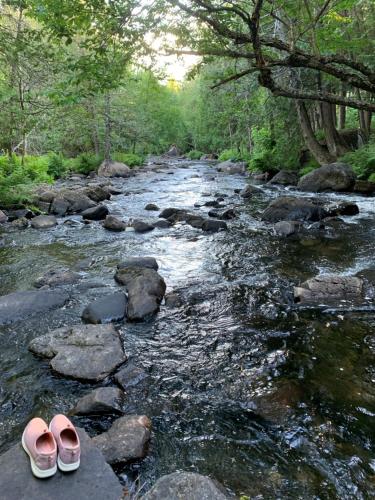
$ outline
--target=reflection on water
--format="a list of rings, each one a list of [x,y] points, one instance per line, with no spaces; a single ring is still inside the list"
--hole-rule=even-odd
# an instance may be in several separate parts
[[[351,198],[359,204],[360,215],[348,220],[343,229],[314,230],[296,239],[278,239],[259,221],[258,214],[279,191],[267,188],[246,202],[233,192],[245,184],[244,177],[216,174],[209,165],[191,165],[187,168],[174,169],[174,174],[149,172],[128,180],[116,181],[126,192],[107,203],[111,212],[126,219],[137,218],[152,220],[156,215],[143,209],[148,202],[156,203],[162,209],[170,206],[205,212],[208,208],[193,208],[196,202],[205,203],[215,193],[226,193],[225,204],[235,209],[238,217],[230,222],[228,232],[209,235],[184,224],[143,234],[106,232],[98,223],[82,225],[78,216],[74,225],[62,224],[49,231],[28,230],[4,234],[5,246],[0,249],[1,294],[31,288],[35,279],[49,269],[57,267],[80,269],[82,281],[71,288],[71,300],[64,309],[9,326],[0,328],[0,442],[2,451],[18,440],[24,425],[35,414],[47,419],[55,413],[67,411],[79,396],[89,391],[92,386],[53,376],[45,362],[35,358],[27,350],[28,341],[49,329],[77,322],[85,304],[117,287],[113,278],[115,265],[128,255],[151,255],[157,258],[169,290],[179,291],[185,303],[181,309],[162,309],[155,319],[147,323],[122,325],[121,330],[127,355],[150,373],[150,383],[146,388],[130,390],[126,405],[127,412],[143,412],[152,417],[154,430],[150,455],[141,463],[117,471],[132,489],[136,478],[147,489],[160,475],[178,470],[194,470],[214,477],[240,495],[262,498],[369,498],[375,494],[375,452],[374,448],[375,382],[373,329],[375,318],[371,312],[327,312],[311,309],[295,309],[292,299],[292,285],[317,274],[331,272],[349,274],[373,268],[374,226],[374,203],[367,198],[330,195],[330,198]],[[75,421],[92,433],[107,427],[110,422],[78,417]]]

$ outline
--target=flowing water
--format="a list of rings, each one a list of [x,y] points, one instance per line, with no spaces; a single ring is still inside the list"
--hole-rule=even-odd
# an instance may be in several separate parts
[[[330,198],[354,200],[360,207],[360,215],[346,219],[342,227],[312,231],[292,239],[277,238],[259,219],[259,212],[282,190],[263,186],[261,192],[246,202],[233,192],[246,184],[244,176],[218,174],[210,164],[191,163],[116,181],[125,192],[107,203],[111,213],[125,218],[155,219],[158,214],[143,210],[149,201],[161,207],[182,207],[203,214],[210,209],[193,207],[195,202],[203,203],[223,193],[227,207],[234,207],[238,217],[229,223],[229,231],[209,235],[183,224],[142,234],[132,232],[114,233],[104,230],[99,223],[82,224],[79,217],[69,217],[77,222],[45,231],[30,229],[5,233],[0,255],[0,295],[31,288],[35,279],[53,267],[81,268],[82,282],[69,288],[72,297],[67,307],[0,328],[0,452],[17,442],[26,422],[38,414],[47,419],[57,412],[67,412],[81,396],[96,386],[56,377],[46,363],[27,351],[29,341],[53,328],[78,322],[85,304],[118,288],[113,278],[116,265],[127,256],[150,255],[157,259],[169,291],[178,291],[185,301],[183,307],[172,309],[162,306],[159,314],[149,322],[119,325],[127,356],[151,375],[146,387],[129,391],[125,412],[147,414],[153,421],[153,435],[149,455],[144,461],[116,470],[130,491],[146,491],[161,475],[180,470],[195,471],[212,476],[238,495],[260,498],[369,498],[375,496],[375,339],[373,332],[375,315],[371,307],[334,309],[298,307],[292,301],[293,285],[321,273],[374,275],[375,211],[373,199],[342,195]],[[109,426],[111,419],[74,418],[92,434]]]

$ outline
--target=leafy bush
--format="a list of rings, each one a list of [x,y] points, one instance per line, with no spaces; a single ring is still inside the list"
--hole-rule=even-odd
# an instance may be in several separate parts
[[[49,158],[46,156],[34,157],[36,156],[25,156],[23,165],[21,158],[15,155],[11,157],[4,156],[0,158],[0,203],[2,207],[18,206],[32,203],[33,199],[32,193],[34,185],[38,183],[52,182],[52,178],[48,173],[48,168]]]
[[[374,173],[370,175],[368,179],[370,182],[374,182],[375,184],[375,173]]]
[[[243,155],[240,150],[232,149],[225,149],[227,150],[223,150],[219,156],[219,161],[229,161],[227,160],[236,161],[240,161],[244,160]]]
[[[193,150],[188,153],[187,152],[187,157],[191,160],[199,160],[205,153],[202,152],[197,150]]]
[[[48,170],[48,174],[52,176],[55,179],[61,178],[65,173],[67,169],[66,161],[61,153],[60,154],[52,153],[49,155]]]
[[[375,172],[375,142],[371,142],[354,151],[346,154],[340,158],[340,160],[351,165],[353,169],[357,175],[360,179],[366,179],[372,176]]]
[[[118,152],[113,154],[113,159],[117,161],[121,162],[132,168],[132,167],[137,166],[142,166],[144,162],[144,158],[140,155],[133,153],[124,153]]]

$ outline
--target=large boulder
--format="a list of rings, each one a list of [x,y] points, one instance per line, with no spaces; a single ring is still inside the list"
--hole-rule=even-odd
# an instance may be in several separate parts
[[[4,223],[8,221],[8,217],[4,212],[0,210],[0,223]]]
[[[163,279],[154,269],[144,268],[121,268],[116,271],[115,278],[117,282],[126,287],[128,294],[128,303],[127,316],[129,320],[141,320],[148,316],[156,313],[159,309],[160,304],[164,296],[166,289],[166,285]]]
[[[103,454],[107,462],[111,464],[124,464],[144,458],[147,454],[148,444],[150,439],[151,421],[146,415],[128,415],[117,419],[108,431],[97,436],[92,439],[94,445],[98,447]]]
[[[36,229],[48,229],[53,227],[57,225],[57,221],[55,217],[54,216],[41,215],[34,217],[31,221],[31,226]]]
[[[349,276],[321,275],[310,279],[298,286],[294,288],[294,297],[296,302],[303,303],[328,303],[337,302],[343,300],[356,301],[360,301],[363,299],[364,291],[364,285],[363,280],[357,277]]]
[[[277,174],[268,181],[269,184],[290,185],[296,185],[298,182],[298,175],[296,172],[285,170],[280,170]]]
[[[316,169],[302,177],[297,186],[299,190],[306,191],[316,192],[329,191],[352,191],[354,187],[356,179],[355,174],[350,166],[346,164],[337,162],[337,163],[328,164]]]
[[[109,189],[99,185],[92,185],[84,189],[84,193],[92,200],[97,203],[110,199],[111,194]]]
[[[99,299],[86,306],[82,314],[82,318],[85,322],[95,324],[101,324],[120,321],[126,316],[127,302],[126,296],[122,292],[118,292]]]
[[[177,472],[160,477],[150,491],[143,496],[141,500],[227,500],[229,497],[225,492],[224,488],[218,483],[205,476],[191,472]]]
[[[110,466],[105,460],[103,455],[83,429],[77,429],[80,438],[82,458],[79,470],[69,474],[58,471],[51,480],[41,480],[34,477],[30,470],[30,461],[19,442],[0,456],[0,496],[2,500],[65,500],[69,499],[90,500],[119,500],[123,495],[123,487]]]
[[[104,161],[100,166],[98,170],[98,175],[105,177],[121,177],[126,178],[132,175],[131,169],[126,165],[122,163],[114,161]]]
[[[109,212],[107,207],[104,205],[95,205],[97,206],[88,209],[81,212],[81,214],[84,219],[91,220],[102,220],[106,218]]]
[[[216,168],[220,172],[230,174],[245,173],[247,168],[247,163],[245,162],[236,162],[229,160],[228,160],[218,164]]]
[[[69,295],[66,293],[54,291],[39,290],[35,291],[26,291],[11,293],[11,294],[0,297],[0,324],[5,324],[24,319],[36,314],[41,314],[50,310],[63,306],[69,299]]]
[[[68,206],[67,213],[79,213],[96,206],[96,203],[86,195],[84,190],[80,189],[77,190],[72,189],[68,190],[65,190],[60,193],[57,198],[59,199],[61,198],[67,202]],[[50,209],[52,212],[55,201],[55,198]]]
[[[112,324],[106,325],[79,325],[68,327],[63,327],[35,339],[29,345],[29,350],[40,356],[51,359],[50,364],[52,369],[64,376],[80,380],[99,381],[104,379],[126,360],[119,334]]]
[[[241,197],[245,199],[250,198],[254,195],[253,194],[259,193],[261,191],[260,188],[250,184],[247,184],[244,189],[242,189],[239,193]]]
[[[96,389],[95,389],[88,394],[79,399],[75,407],[70,411],[70,415],[93,415],[116,414],[123,414],[122,406],[125,398],[125,394],[121,389],[114,387],[101,387]]]
[[[288,220],[291,221],[320,221],[325,215],[324,209],[320,206],[313,203],[309,200],[304,198],[298,198],[290,196],[283,196],[273,200],[262,214],[262,219],[267,222],[276,222]]]

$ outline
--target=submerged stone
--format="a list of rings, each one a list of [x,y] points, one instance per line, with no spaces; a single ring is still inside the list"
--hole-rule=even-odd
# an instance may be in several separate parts
[[[70,411],[70,415],[98,415],[123,413],[122,406],[125,398],[125,394],[121,389],[114,387],[102,387],[97,389],[96,389],[79,399],[75,407]]]
[[[88,305],[83,311],[82,315],[82,319],[86,322],[95,324],[108,323],[122,320],[126,316],[127,300],[125,294],[117,292],[97,300]]]

